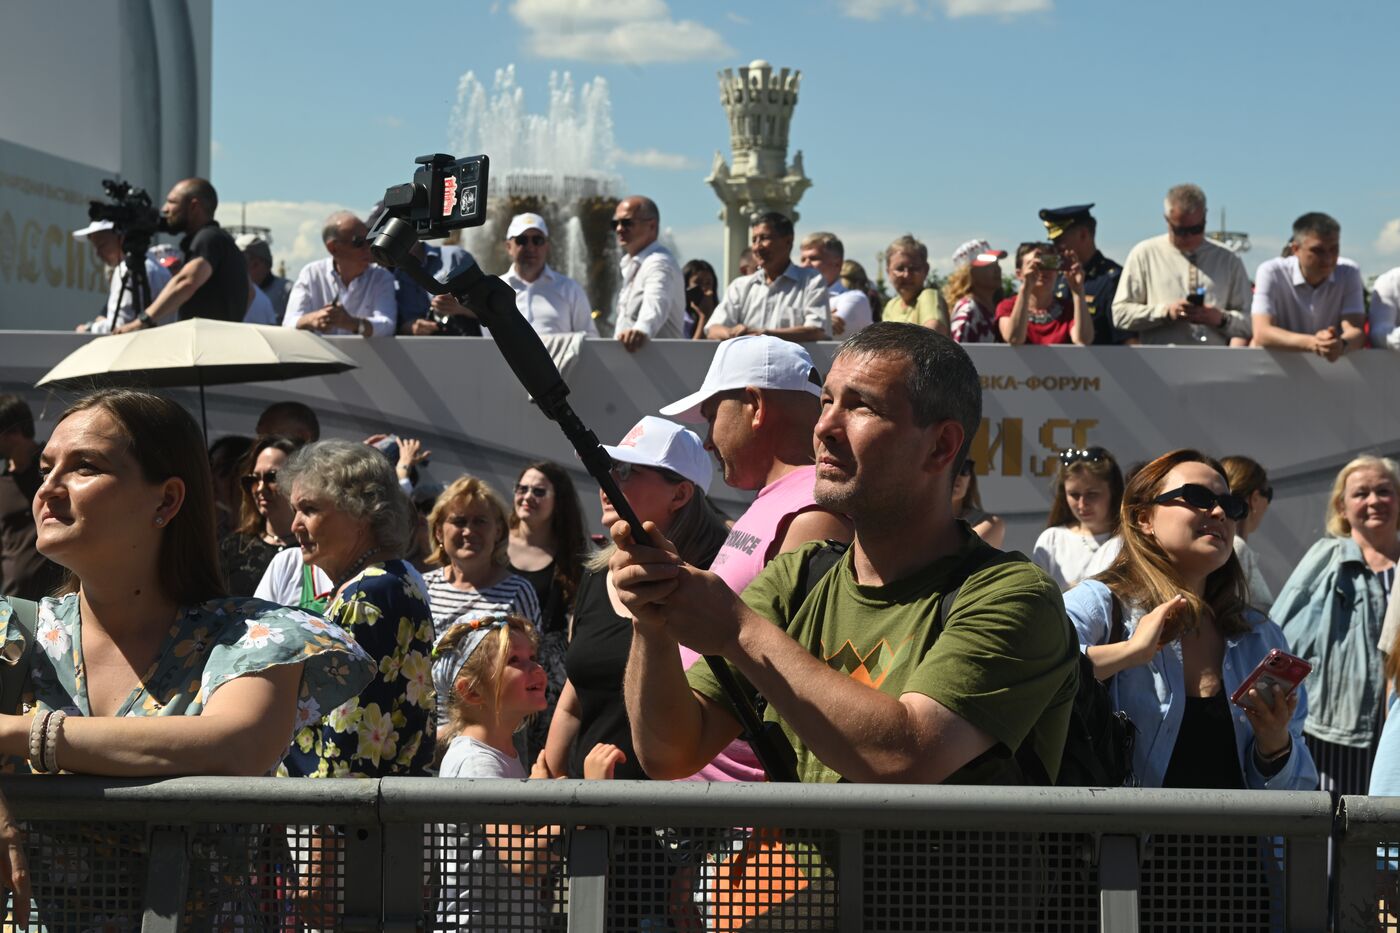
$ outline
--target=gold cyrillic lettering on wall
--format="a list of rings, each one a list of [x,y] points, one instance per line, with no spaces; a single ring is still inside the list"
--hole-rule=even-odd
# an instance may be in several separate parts
[[[978,474],[983,475],[995,472],[1003,476],[1020,476],[1027,472],[1033,476],[1050,476],[1058,466],[1058,451],[1068,448],[1080,449],[1090,445],[1089,432],[1098,424],[1097,419],[1079,419],[1051,418],[1041,424],[1037,437],[1042,453],[1024,457],[1023,418],[1003,418],[996,422],[984,418],[971,445],[970,456],[975,462]]]
[[[999,451],[1001,455],[1001,468],[997,472],[1004,476],[1020,476],[1022,471],[1022,418],[1004,418],[997,425],[995,439],[992,435],[992,421],[984,418],[972,444],[970,455],[975,462],[979,474],[993,473],[993,461]]]
[[[1100,377],[1052,375],[1046,376],[1031,375],[1023,380],[1015,376],[991,374],[983,374],[980,378],[983,391],[1017,391],[1023,389],[1034,391],[1040,390],[1051,391],[1100,391]]]
[[[51,287],[58,287],[62,285],[64,280],[64,269],[62,265],[56,264],[52,261],[52,250],[53,246],[63,247],[65,238],[63,233],[56,225],[51,225],[45,230],[43,246],[43,261],[45,278]]]

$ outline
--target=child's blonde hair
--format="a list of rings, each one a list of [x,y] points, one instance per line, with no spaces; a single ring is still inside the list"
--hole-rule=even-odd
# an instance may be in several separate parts
[[[454,623],[444,633],[433,648],[433,666],[446,665],[451,674],[451,686],[447,698],[439,697],[439,702],[447,703],[447,733],[438,737],[437,746],[440,754],[464,726],[475,723],[470,714],[471,705],[463,702],[456,685],[464,681],[469,689],[480,695],[491,695],[495,704],[500,702],[502,676],[509,661],[511,634],[517,632],[526,636],[533,648],[538,647],[538,636],[532,624],[525,618],[513,614],[497,613]],[[467,658],[461,658],[459,649],[467,647],[463,642],[483,629],[488,629],[484,637],[471,646]],[[526,717],[521,726],[532,718]]]

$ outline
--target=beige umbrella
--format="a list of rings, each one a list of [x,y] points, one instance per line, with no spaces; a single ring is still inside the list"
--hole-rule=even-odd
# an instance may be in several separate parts
[[[35,385],[44,387],[86,390],[116,386],[148,388],[199,386],[202,420],[204,424],[204,386],[278,380],[342,372],[357,367],[357,363],[324,338],[305,330],[204,319],[195,319],[127,334],[95,338],[64,358]]]

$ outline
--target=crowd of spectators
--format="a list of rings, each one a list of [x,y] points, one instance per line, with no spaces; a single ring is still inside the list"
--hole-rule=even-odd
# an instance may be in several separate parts
[[[551,238],[546,219],[534,212],[518,213],[507,225],[505,247],[511,262],[499,275],[516,290],[518,311],[541,333],[598,336],[600,322],[631,352],[653,339],[717,339],[764,333],[798,342],[847,337],[878,320],[917,323],[963,343],[1250,346],[1311,352],[1331,361],[1366,347],[1399,348],[1400,268],[1379,275],[1369,296],[1358,264],[1340,255],[1340,223],[1323,212],[1299,215],[1282,256],[1261,262],[1252,281],[1239,255],[1207,236],[1207,195],[1195,184],[1180,184],[1167,191],[1163,204],[1165,233],[1134,245],[1121,266],[1101,253],[1092,203],[1039,210],[1046,238],[1019,243],[1008,280],[1000,263],[1009,254],[977,238],[952,253],[947,278],[937,277],[925,243],[906,233],[884,249],[883,282],[872,284],[859,263],[847,261],[841,238],[827,230],[805,233],[795,262],[796,231],[790,218],[772,211],[755,215],[735,279],[725,284],[703,258],[681,263],[662,241],[659,207],[652,199],[634,194],[618,202],[611,220],[620,263],[617,296],[589,296],[581,284],[550,265]],[[328,335],[489,336],[471,310],[449,295],[431,295],[401,270],[381,268],[371,259],[367,222],[345,210],[327,217],[321,236],[328,256],[306,264],[293,282],[273,274],[271,247],[256,235],[231,238],[213,219],[218,197],[209,181],[193,177],[175,185],[162,208],[171,231],[184,233],[178,253],[157,247],[147,259],[151,304],[139,311],[123,256],[123,232],[104,220],[75,231],[112,270],[109,298],[101,314],[77,329],[98,334],[127,332],[193,316],[309,329]],[[444,282],[476,260],[460,246],[419,243],[412,253],[429,274]]]

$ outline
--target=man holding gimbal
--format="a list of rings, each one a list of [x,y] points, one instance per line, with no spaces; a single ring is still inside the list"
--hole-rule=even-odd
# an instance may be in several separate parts
[[[116,332],[124,333],[176,319],[185,320],[200,317],[242,322],[249,304],[250,286],[245,259],[232,237],[213,219],[218,204],[216,191],[207,179],[193,177],[178,182],[169,192],[161,212],[165,231],[185,235],[179,245],[185,259],[183,266],[145,311],[133,321],[118,328]]]

